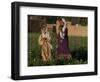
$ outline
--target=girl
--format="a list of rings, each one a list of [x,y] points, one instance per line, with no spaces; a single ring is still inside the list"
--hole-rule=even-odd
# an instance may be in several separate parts
[[[59,18],[59,25],[60,23],[58,37],[58,41],[57,54],[58,59],[62,59],[62,58],[66,59],[70,59],[71,57],[69,46],[68,37],[68,29],[67,28],[65,19],[61,18],[60,20]]]
[[[38,40],[40,47],[41,45],[41,52],[42,60],[45,61],[50,61],[51,59],[51,54],[52,44],[51,46],[50,41],[51,39],[48,31],[46,25],[43,25],[41,29],[41,33],[39,37],[39,42]]]

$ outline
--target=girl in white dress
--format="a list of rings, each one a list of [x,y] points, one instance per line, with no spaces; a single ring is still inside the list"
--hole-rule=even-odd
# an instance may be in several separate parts
[[[41,45],[41,52],[42,60],[46,62],[46,61],[50,61],[51,59],[51,53],[52,45],[50,43],[51,38],[46,26],[47,25],[43,25],[41,29],[41,33],[39,37],[39,42],[38,40],[40,47]]]

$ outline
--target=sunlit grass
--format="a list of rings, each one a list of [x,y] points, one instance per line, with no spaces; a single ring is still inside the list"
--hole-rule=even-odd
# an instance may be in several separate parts
[[[87,62],[87,37],[81,37],[69,36],[69,46],[71,51],[72,57],[72,59],[68,60],[63,60],[65,59],[61,60],[57,60],[55,56],[57,55],[56,52],[57,54],[56,47],[57,42],[56,35],[56,34],[52,32],[49,33],[51,33],[51,37],[52,39],[51,44],[53,45],[52,56],[52,60],[50,62],[46,62],[46,63],[42,61],[41,54],[41,50],[39,45],[38,44],[38,40],[40,33],[35,33],[35,32],[33,33],[28,33],[28,66],[38,66],[53,65],[62,65],[77,64],[86,64]]]

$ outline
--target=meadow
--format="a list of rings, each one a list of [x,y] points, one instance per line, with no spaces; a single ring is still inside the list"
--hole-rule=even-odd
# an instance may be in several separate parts
[[[56,55],[58,54],[56,54],[57,52],[56,47],[57,43],[56,34],[52,31],[50,31],[51,39],[52,37],[51,44],[53,45],[52,54],[52,60],[49,62],[43,62],[41,56],[41,51],[40,47],[38,43],[38,40],[40,33],[36,32],[29,32],[28,35],[28,66],[45,66],[49,65],[47,66],[51,65],[49,66],[54,65],[72,65],[81,64],[85,64],[89,63],[86,61],[88,61],[87,54],[88,50],[87,52],[87,37],[81,37],[77,36],[79,37],[73,36],[69,36],[69,45],[72,57],[70,60],[66,60],[62,59],[63,60],[57,60]]]

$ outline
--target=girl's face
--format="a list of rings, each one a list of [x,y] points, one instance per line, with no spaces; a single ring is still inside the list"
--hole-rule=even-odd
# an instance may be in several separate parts
[[[48,32],[47,31],[46,27],[44,27],[44,29],[43,27],[41,31],[44,33]]]
[[[61,27],[62,26],[64,25],[63,21],[59,21]]]

